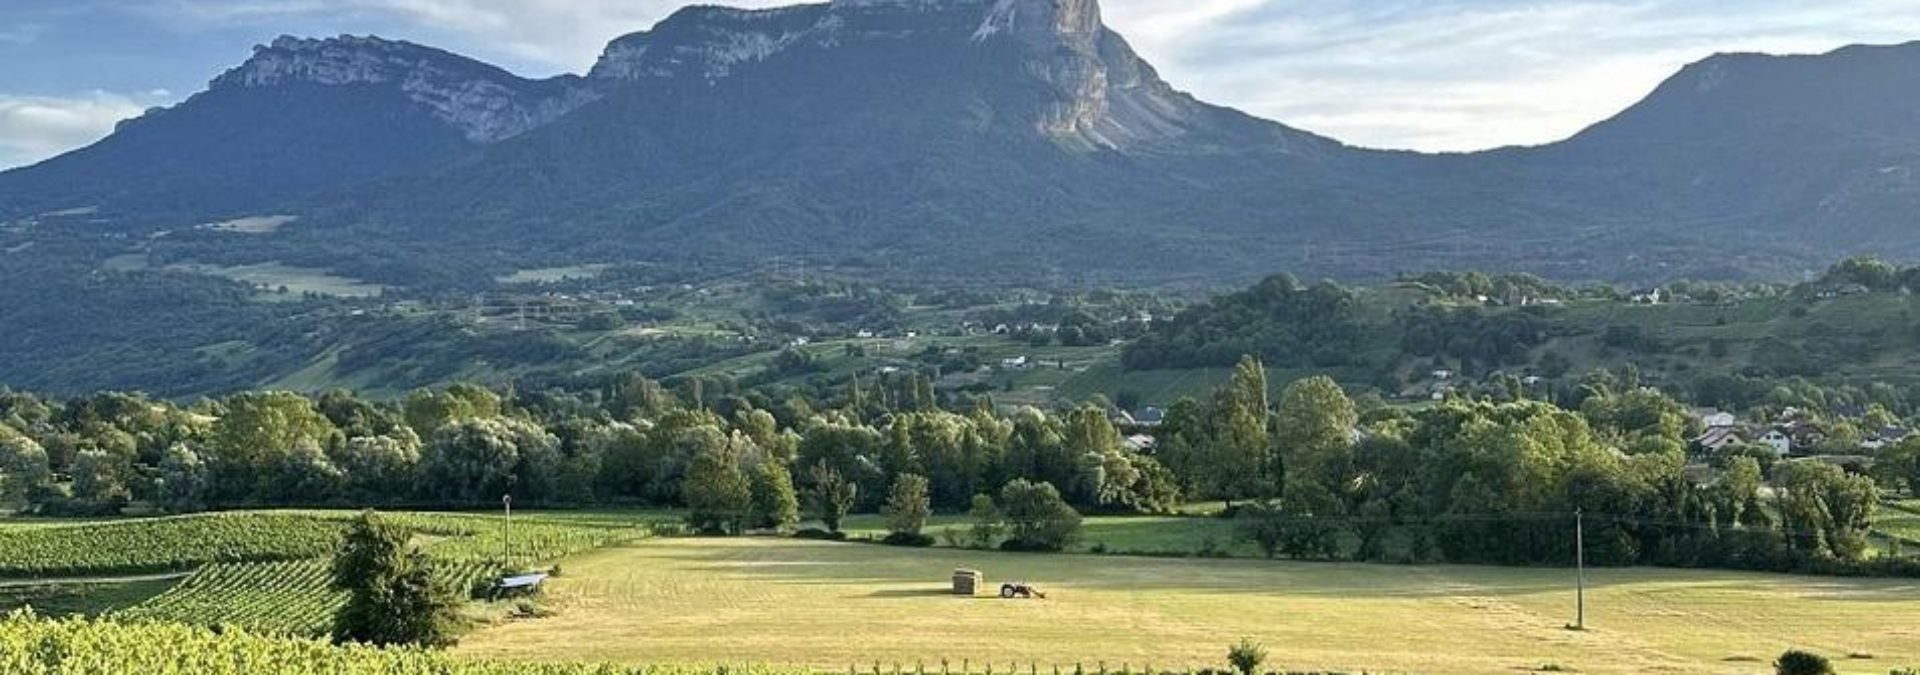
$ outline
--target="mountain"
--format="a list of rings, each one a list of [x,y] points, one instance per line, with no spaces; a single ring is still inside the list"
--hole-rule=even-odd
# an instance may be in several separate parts
[[[1552,181],[1551,187],[1583,209],[1603,209],[1664,228],[1827,250],[1875,250],[1911,256],[1920,240],[1913,212],[1920,199],[1920,42],[1893,46],[1851,46],[1818,56],[1718,55],[1687,66],[1635,106],[1562,142],[1523,154],[1517,168]]]
[[[1913,169],[1920,154],[1920,45],[1848,48],[1820,56],[1719,55],[1687,67],[1636,106],[1559,144],[1443,156],[1368,150],[1199,101],[1173,87],[1101,21],[1097,0],[841,0],[767,10],[688,6],[646,31],[614,39],[587,74],[534,81],[434,49],[372,38],[280,39],[182,105],[144,115],[94,146],[0,176],[0,223],[90,207],[95,221],[130,232],[169,231],[141,250],[172,261],[285,262],[397,285],[474,287],[507,270],[595,262],[645,261],[745,268],[776,259],[869,269],[917,278],[1219,283],[1288,268],[1304,274],[1375,278],[1407,269],[1485,267],[1581,278],[1784,275],[1854,251],[1920,254]],[[301,225],[269,233],[173,232],[182,225],[267,213],[299,215]]]
[[[173,226],[181,218],[284,206],[302,194],[433,168],[471,151],[546,124],[597,96],[576,77],[529,81],[480,62],[411,43],[357,37],[317,40],[284,37],[256,49],[251,59],[214,79],[206,90],[173,107],[153,110],[123,123],[105,140],[36,165],[0,173],[0,219],[32,216],[52,211],[84,209],[125,222]]]

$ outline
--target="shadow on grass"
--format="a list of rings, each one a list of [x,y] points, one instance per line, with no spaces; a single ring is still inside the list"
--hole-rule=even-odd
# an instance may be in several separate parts
[[[955,595],[949,589],[941,588],[926,588],[924,589],[887,589],[874,591],[865,597],[875,599],[941,597],[953,597],[959,599],[971,599],[966,596]]]

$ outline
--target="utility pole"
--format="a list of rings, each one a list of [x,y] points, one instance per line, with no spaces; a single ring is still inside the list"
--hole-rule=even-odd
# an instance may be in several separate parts
[[[510,527],[512,498],[509,493],[502,497],[504,513],[503,523],[502,566],[510,565]]]
[[[1573,626],[1573,630],[1584,630],[1585,609],[1584,588],[1584,535],[1583,510],[1576,508],[1576,591],[1576,621]]]

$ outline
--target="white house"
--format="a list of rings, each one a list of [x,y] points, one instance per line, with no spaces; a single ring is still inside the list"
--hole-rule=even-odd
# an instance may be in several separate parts
[[[1792,450],[1793,444],[1791,436],[1780,428],[1769,429],[1767,433],[1760,437],[1759,443],[1767,446],[1777,455],[1785,456]]]
[[[1694,416],[1701,421],[1705,429],[1715,429],[1733,427],[1738,423],[1735,415],[1731,413],[1712,408],[1702,408],[1693,410]]]

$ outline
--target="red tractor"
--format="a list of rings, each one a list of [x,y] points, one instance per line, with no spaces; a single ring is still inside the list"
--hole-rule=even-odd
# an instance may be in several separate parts
[[[1046,599],[1045,593],[1027,582],[1010,582],[1002,584],[999,594],[1001,598],[1006,599],[1022,598],[1029,599]]]

